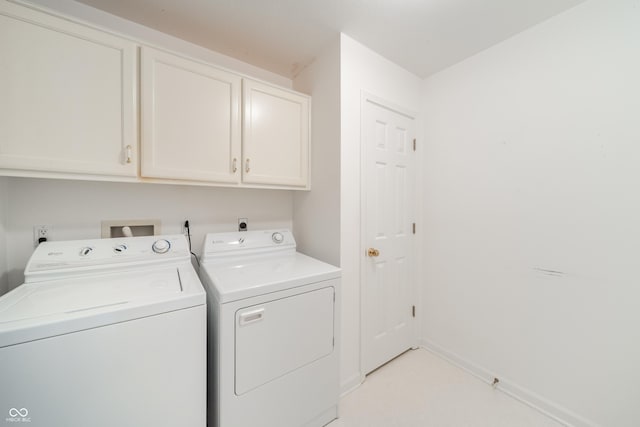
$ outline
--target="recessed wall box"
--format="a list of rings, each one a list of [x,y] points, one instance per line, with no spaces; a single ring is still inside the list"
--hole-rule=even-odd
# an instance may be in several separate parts
[[[143,220],[103,220],[101,223],[101,237],[106,238],[125,237],[123,229],[125,227],[129,227],[133,236],[135,237],[142,236],[148,236],[161,234],[160,226],[161,222],[160,220],[152,220],[147,219]]]

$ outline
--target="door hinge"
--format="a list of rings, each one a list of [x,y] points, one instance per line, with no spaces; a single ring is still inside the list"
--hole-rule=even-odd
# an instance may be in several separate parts
[[[416,308],[414,304],[412,307],[412,317],[414,317],[415,319],[416,315]]]
[[[412,230],[413,234],[416,234],[416,223],[413,223],[412,226]]]
[[[413,142],[413,150],[415,153],[416,149],[416,140],[414,137]]]

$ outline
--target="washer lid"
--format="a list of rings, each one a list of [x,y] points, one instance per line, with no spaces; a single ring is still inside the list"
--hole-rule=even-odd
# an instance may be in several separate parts
[[[78,278],[23,284],[0,298],[0,347],[106,325],[204,304],[206,299],[204,291],[193,268],[189,265],[182,267],[174,265],[160,269],[141,269],[118,274],[86,276]]]
[[[256,255],[248,257],[239,257],[219,262],[211,262],[203,263],[201,269],[203,277],[209,288],[219,303],[225,303],[254,296],[310,284],[340,277],[340,269],[331,265],[297,252],[272,255]]]

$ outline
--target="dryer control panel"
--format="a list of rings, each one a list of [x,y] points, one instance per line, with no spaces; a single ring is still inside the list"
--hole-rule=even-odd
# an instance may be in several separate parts
[[[255,254],[266,254],[272,252],[290,251],[295,252],[296,248],[296,242],[290,230],[282,229],[273,229],[271,230],[248,231],[242,232],[218,233],[210,233],[206,235],[203,251],[203,262],[213,257],[217,258],[227,255],[235,255],[242,254],[246,255]]]
[[[190,252],[185,235],[165,235],[163,236],[149,236],[67,241],[50,241],[41,243],[36,249],[25,269],[25,282],[37,281],[37,277],[43,277],[53,274],[59,275],[63,272],[69,274],[98,270],[114,270],[130,265],[140,265],[161,263],[173,260],[190,260]]]

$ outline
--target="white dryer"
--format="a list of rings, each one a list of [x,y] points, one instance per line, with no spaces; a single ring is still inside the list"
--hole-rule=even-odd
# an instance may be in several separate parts
[[[206,421],[206,294],[190,262],[190,253],[185,236],[177,235],[41,243],[34,252],[25,270],[25,283],[0,298],[0,418],[17,425],[56,427],[113,426],[182,426],[205,427]]]
[[[339,393],[338,319],[340,295],[340,272],[338,268],[297,252],[294,237],[289,230],[257,231],[207,234],[199,273],[208,295],[209,319],[209,348],[208,419],[210,427],[254,426],[281,427],[323,426],[336,418]]]

